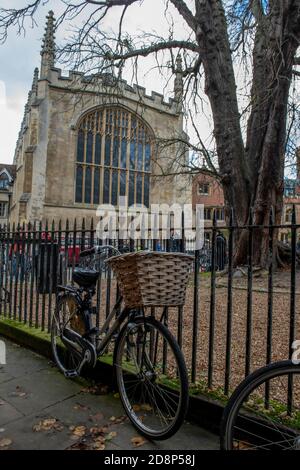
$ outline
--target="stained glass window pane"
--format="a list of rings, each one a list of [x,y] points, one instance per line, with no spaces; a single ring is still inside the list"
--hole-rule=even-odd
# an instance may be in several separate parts
[[[101,162],[101,135],[99,134],[96,135],[95,144],[95,162],[96,164],[100,164]]]
[[[149,207],[149,190],[150,176],[147,174],[145,174],[144,179],[144,205],[147,207]]]
[[[134,172],[131,171],[129,175],[129,189],[128,200],[128,204],[130,205],[134,204]]]
[[[133,140],[130,144],[130,169],[135,169],[135,154],[136,144]]]
[[[89,131],[87,137],[87,145],[86,158],[86,162],[88,163],[92,163],[93,149],[93,135],[91,131]]]
[[[89,167],[88,166],[85,170],[85,203],[90,204],[91,202],[91,185],[92,181],[91,176],[91,168]]]
[[[109,200],[109,196],[110,178],[110,170],[106,168],[104,170],[104,176],[103,195],[103,203],[105,203],[106,204],[110,202]]]
[[[127,141],[126,139],[122,139],[121,146],[121,166],[122,168],[126,168],[127,158]]]
[[[100,198],[100,169],[95,167],[94,170],[94,186],[93,203],[95,204],[99,204]]]
[[[113,166],[118,167],[119,165],[119,139],[115,137],[114,139],[113,150]]]
[[[137,169],[140,171],[144,170],[143,169],[143,145],[140,141],[138,144],[138,154]]]
[[[137,204],[141,204],[142,202],[142,175],[141,173],[137,173],[136,178],[136,202]]]
[[[113,205],[117,205],[118,201],[118,172],[117,170],[113,170],[112,173],[112,198],[111,202]]]
[[[83,178],[83,170],[81,166],[77,166],[76,175],[76,190],[75,201],[79,203],[83,202],[82,201],[82,196]]]
[[[84,133],[81,129],[78,134],[78,138],[77,155],[77,161],[79,162],[83,162],[84,160]]]
[[[110,166],[110,160],[111,142],[111,137],[109,134],[105,139],[105,165]]]
[[[120,196],[125,196],[126,194],[126,171],[120,171]]]
[[[151,148],[149,143],[148,142],[145,146],[145,163],[144,167],[145,171],[150,171],[150,167],[151,153]]]

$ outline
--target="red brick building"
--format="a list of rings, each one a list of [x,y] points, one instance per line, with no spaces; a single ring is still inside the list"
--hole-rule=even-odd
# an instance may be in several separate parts
[[[204,213],[205,227],[212,227],[213,211],[216,210],[217,225],[221,228],[225,226],[224,207],[224,197],[222,188],[218,180],[212,176],[207,174],[204,169],[203,173],[200,173],[194,177],[193,181],[192,196],[192,202],[194,209],[197,204],[204,204]],[[284,206],[282,218],[282,225],[289,225],[291,222],[293,205],[296,205],[296,219],[299,224],[300,218],[300,148],[296,151],[297,167],[297,177],[292,179],[288,178],[285,179],[284,188]],[[290,234],[290,228],[284,229],[284,228],[280,230],[279,238],[283,241],[289,242]]]
[[[216,210],[216,216],[218,225],[224,226],[225,222],[224,211],[224,197],[222,188],[218,180],[212,176],[205,173],[200,173],[194,177],[193,181],[192,196],[192,202],[194,209],[197,204],[204,204],[204,212],[205,226],[209,228],[212,224],[213,216],[213,211]]]

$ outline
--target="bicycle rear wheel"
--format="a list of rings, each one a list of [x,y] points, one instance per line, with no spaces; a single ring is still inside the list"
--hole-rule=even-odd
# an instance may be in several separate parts
[[[224,411],[221,426],[221,449],[226,450],[291,450],[300,449],[300,366],[295,365],[290,361],[281,361],[262,368],[249,375],[237,388],[232,395]]]
[[[152,317],[135,319],[124,326],[117,338],[114,355],[114,366],[120,397],[128,417],[141,434],[151,439],[166,439],[172,436],[179,429],[185,417],[188,405],[188,377],[183,355],[177,343],[167,328]]]
[[[83,352],[79,345],[77,345],[72,348],[66,346],[62,340],[62,336],[66,334],[69,331],[74,331],[82,335],[85,333],[85,327],[82,317],[79,312],[80,307],[74,295],[64,294],[59,299],[52,317],[51,328],[51,343],[53,355],[56,363],[60,370],[67,376],[72,376],[75,372],[82,361],[83,357]]]

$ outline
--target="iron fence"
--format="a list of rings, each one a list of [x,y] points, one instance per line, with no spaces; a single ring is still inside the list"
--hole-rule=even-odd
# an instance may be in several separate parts
[[[255,368],[292,355],[292,343],[300,332],[300,308],[299,273],[297,269],[299,245],[295,209],[290,225],[275,225],[271,217],[269,226],[259,227],[250,222],[248,226],[236,227],[232,216],[227,227],[218,228],[215,218],[211,227],[205,228],[206,242],[202,248],[193,251],[192,242],[184,236],[184,229],[180,238],[163,239],[160,235],[155,239],[125,240],[107,240],[122,251],[148,250],[180,251],[194,253],[194,265],[187,291],[187,301],[184,307],[167,309],[166,323],[177,339],[185,355],[192,384],[203,389],[216,388],[227,396],[236,384]],[[88,228],[83,221],[80,227],[67,221],[65,225],[41,224],[2,227],[0,231],[0,316],[23,322],[31,327],[49,331],[51,314],[55,304],[55,292],[58,284],[72,283],[72,271],[79,262],[79,253],[84,249],[101,243],[92,222]],[[99,277],[95,302],[95,323],[98,327],[107,316],[118,292],[114,277],[109,268]],[[289,233],[290,264],[288,269],[276,270],[274,251],[274,234],[281,230]],[[253,263],[254,256],[253,247],[254,232],[259,229],[268,235],[268,246],[269,262],[266,270],[257,270]],[[236,230],[248,232],[247,262],[239,271],[234,266]]]

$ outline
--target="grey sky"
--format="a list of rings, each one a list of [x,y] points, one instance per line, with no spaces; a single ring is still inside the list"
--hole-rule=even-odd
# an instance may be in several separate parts
[[[17,36],[15,31],[11,29],[6,43],[0,46],[0,57],[1,65],[0,79],[1,83],[0,88],[0,139],[1,143],[0,162],[12,163],[15,145],[21,122],[28,92],[31,85],[34,68],[40,65],[40,52],[45,23],[45,18],[49,10],[53,9],[57,18],[64,7],[60,0],[49,0],[45,5],[41,6],[35,18],[37,25],[33,28],[28,20],[25,36]],[[128,13],[124,26],[127,31],[136,33],[140,30],[156,31],[160,34],[167,36],[168,32],[164,15],[164,2],[156,1],[153,9],[154,1],[149,0],[144,2],[143,9],[133,5]],[[161,78],[156,71],[148,72],[155,64],[154,59],[144,58],[141,63],[139,78],[139,83],[146,88],[149,93],[153,90],[162,93],[165,88]],[[175,22],[176,30],[178,38],[186,36],[186,27],[180,17],[175,15]],[[28,0],[0,0],[2,7],[19,7],[27,4]],[[57,32],[57,42],[61,42],[71,29],[71,24],[66,24]],[[105,20],[104,28],[108,27],[112,29],[117,25],[115,10]],[[164,93],[168,96],[173,86],[173,79]],[[76,19],[78,25],[80,20]]]

